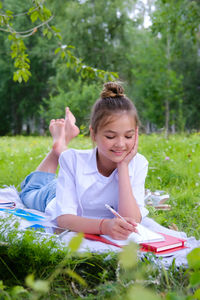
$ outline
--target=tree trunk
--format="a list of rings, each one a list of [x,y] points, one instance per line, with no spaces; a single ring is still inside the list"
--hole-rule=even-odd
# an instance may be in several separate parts
[[[167,99],[165,102],[165,136],[166,140],[168,138],[169,130],[169,102]]]
[[[169,122],[170,114],[169,99],[169,95],[168,91],[170,87],[169,77],[168,79],[167,82],[167,93],[165,103],[165,136],[166,140],[168,138],[169,130]],[[167,76],[168,78],[169,76],[170,64],[171,53],[170,52],[170,37],[168,32],[167,37],[166,53],[167,61]]]

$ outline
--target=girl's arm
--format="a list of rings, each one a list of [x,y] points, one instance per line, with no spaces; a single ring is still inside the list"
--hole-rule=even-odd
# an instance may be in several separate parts
[[[134,148],[132,150],[125,158],[124,160],[119,163],[118,164],[119,187],[119,199],[118,210],[120,215],[132,218],[136,221],[134,222],[140,223],[141,221],[142,215],[141,217],[140,209],[133,194],[129,174],[128,165],[131,159],[136,155],[138,146],[138,129],[136,129],[135,142]]]
[[[69,214],[65,214],[58,217],[57,218],[57,223],[59,227],[68,229],[77,232],[81,232],[93,234],[103,234],[111,236],[114,239],[126,239],[131,232],[137,232],[136,227],[136,223],[130,218],[124,218],[128,221],[126,222],[118,218],[108,219],[92,219],[74,215]]]

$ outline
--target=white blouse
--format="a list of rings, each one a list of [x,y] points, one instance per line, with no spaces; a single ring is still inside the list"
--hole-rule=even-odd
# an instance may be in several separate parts
[[[118,173],[116,168],[108,178],[99,173],[97,168],[96,153],[96,148],[91,150],[79,150],[71,149],[64,151],[61,155],[59,160],[60,168],[58,178],[56,193],[56,198],[51,201],[48,205],[46,211],[51,215],[52,219],[65,214],[71,214],[91,218],[113,218],[113,214],[109,210],[105,208],[105,204],[108,204],[118,211]],[[148,214],[148,210],[144,206],[144,186],[148,168],[148,163],[146,159],[143,155],[137,153],[136,155],[129,164],[129,173],[133,194],[140,209],[142,217],[144,217]]]

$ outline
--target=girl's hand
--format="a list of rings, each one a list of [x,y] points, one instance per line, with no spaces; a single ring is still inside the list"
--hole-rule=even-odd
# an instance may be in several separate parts
[[[127,239],[129,235],[133,232],[137,232],[136,225],[137,227],[137,223],[132,219],[134,218],[125,217],[125,219],[127,222],[124,221],[119,218],[107,219],[103,222],[102,230],[103,234],[109,235],[112,238],[118,240],[123,240]]]
[[[118,163],[118,168],[122,162],[123,163],[129,164],[129,163],[137,153],[138,149],[138,127],[136,127],[135,134],[135,141],[134,145],[132,149],[120,163]]]

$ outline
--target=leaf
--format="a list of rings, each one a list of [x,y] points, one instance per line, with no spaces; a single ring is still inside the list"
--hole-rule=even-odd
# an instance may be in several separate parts
[[[67,54],[63,51],[62,50],[61,57],[63,59],[64,59],[66,55]]]
[[[190,283],[193,287],[199,285],[200,285],[200,271],[199,271],[192,273],[190,277]]]
[[[9,10],[7,10],[6,13],[8,16],[12,16],[13,14],[13,12]]]
[[[196,269],[200,269],[200,248],[196,248],[192,250],[187,256],[187,257],[189,268],[196,270]]]
[[[124,247],[121,253],[119,253],[119,261],[122,266],[126,269],[129,269],[136,266],[137,264],[137,246],[136,244],[131,242],[130,244]]]
[[[56,54],[61,51],[61,48],[60,47],[56,49],[54,53]]]
[[[79,233],[74,237],[73,237],[69,243],[69,245],[68,245],[70,249],[70,250],[74,252],[78,250],[82,242],[83,238],[83,233]]]
[[[35,275],[31,274],[27,276],[25,280],[27,286],[30,287],[32,286],[34,280],[34,276]]]
[[[27,276],[25,280],[27,286],[31,288],[37,292],[47,293],[49,290],[49,282],[44,280],[34,280],[34,276],[35,275],[31,274]]]
[[[128,293],[128,297],[125,299],[130,300],[146,299],[151,300],[161,300],[161,297],[157,295],[153,292],[152,291],[145,288],[144,287],[135,285],[135,286],[130,289]]]
[[[33,14],[32,12],[30,17],[32,22],[33,23],[39,18],[39,14],[38,11],[34,11]]]
[[[8,38],[10,40],[12,40],[16,37],[13,35],[9,35]]]
[[[0,289],[3,290],[7,287],[4,285],[2,280],[0,280]]]
[[[75,46],[69,45],[68,44],[67,48],[75,49]]]
[[[47,36],[48,39],[51,39],[52,37],[52,32],[50,31],[48,31]]]
[[[81,285],[86,286],[87,286],[87,282],[78,274],[72,270],[71,269],[67,269],[66,272],[67,274],[81,284]]]
[[[194,295],[194,299],[200,300],[200,289],[199,289],[195,291]]]
[[[46,28],[44,28],[43,33],[44,36],[47,35],[48,31],[48,29]]]
[[[60,39],[61,41],[62,39],[62,38],[61,34],[57,33],[56,32],[56,37]]]
[[[168,292],[166,298],[166,300],[185,300],[187,299],[183,296],[177,295],[177,293],[172,292]]]
[[[14,286],[12,289],[12,294],[17,295],[21,293],[28,293],[28,291],[22,286]]]
[[[37,292],[47,293],[49,290],[49,282],[44,280],[36,280],[34,283],[34,284],[32,288]]]
[[[52,15],[50,10],[45,6],[43,6],[42,12],[44,17],[45,17],[46,20],[50,18],[51,16]]]
[[[20,73],[18,72],[20,71],[16,71],[16,73],[15,71],[13,75],[13,79],[16,83],[17,80],[20,84],[22,81],[22,77]]]
[[[60,31],[61,30],[55,27],[56,26],[51,26],[51,29],[55,32],[59,33]]]

